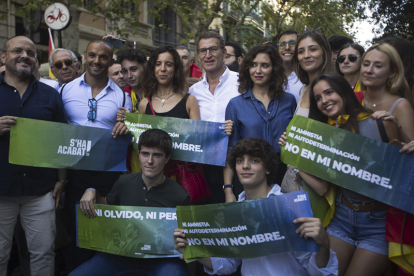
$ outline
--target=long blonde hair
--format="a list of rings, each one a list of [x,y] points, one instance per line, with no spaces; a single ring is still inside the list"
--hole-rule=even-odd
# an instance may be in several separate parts
[[[390,94],[397,95],[408,100],[414,108],[414,102],[413,97],[410,92],[407,80],[405,79],[404,72],[404,67],[400,57],[397,51],[391,45],[387,44],[375,44],[368,49],[362,57],[363,61],[367,53],[373,50],[378,50],[384,52],[389,57],[390,61],[390,70],[395,71],[395,75],[387,81],[387,86],[388,90]],[[366,86],[361,82],[361,86],[362,90],[366,90]]]

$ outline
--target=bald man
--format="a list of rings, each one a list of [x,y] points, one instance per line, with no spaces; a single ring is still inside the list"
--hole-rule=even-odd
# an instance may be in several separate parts
[[[117,86],[108,76],[108,68],[113,65],[113,49],[105,40],[96,40],[89,43],[85,52],[84,59],[86,66],[86,72],[78,78],[67,84],[61,87],[60,92],[67,115],[67,119],[70,124],[109,129],[112,129],[114,138],[127,133],[127,127],[121,122],[117,123],[116,116],[119,107],[124,107],[132,111],[132,103],[130,97]],[[73,241],[72,246],[73,251],[70,255],[74,259],[71,261],[72,267],[66,267],[69,270],[73,269],[91,258],[94,255],[88,250],[76,247],[76,219],[75,204],[79,202],[84,192],[87,188],[94,188],[101,195],[106,196],[122,172],[113,172],[70,170],[68,172],[68,180],[71,184],[67,186],[65,193],[66,197],[65,206],[69,219],[69,233]]]
[[[56,232],[55,215],[55,209],[58,204],[60,195],[66,182],[65,170],[60,170],[13,165],[8,162],[11,125],[17,124],[15,117],[19,117],[58,122],[65,122],[64,108],[61,98],[54,88],[38,81],[33,75],[35,69],[37,52],[34,43],[25,36],[17,36],[6,41],[0,54],[1,61],[5,64],[5,71],[0,74],[0,212],[1,216],[0,223],[0,276],[5,276],[7,272],[7,264],[12,244],[13,231],[19,214],[21,223],[26,235],[28,249],[30,253],[30,265],[31,275],[54,275],[54,244]]]

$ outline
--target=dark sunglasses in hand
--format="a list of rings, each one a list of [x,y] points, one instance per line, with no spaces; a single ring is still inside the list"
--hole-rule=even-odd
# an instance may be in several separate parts
[[[56,61],[58,62],[54,63],[53,67],[55,67],[57,69],[61,69],[63,67],[63,63],[67,66],[71,66],[73,64],[73,60],[71,59],[66,59],[62,61]]]
[[[346,56],[347,55],[343,55],[337,56],[337,61],[338,63],[342,63],[345,62],[346,58],[347,57],[350,62],[356,62],[359,56],[360,55],[351,54],[350,55]]]
[[[90,111],[89,111],[87,116],[88,118],[88,120],[93,121],[96,119],[97,107],[97,100],[95,99],[89,99],[88,102],[88,106],[90,107]]]

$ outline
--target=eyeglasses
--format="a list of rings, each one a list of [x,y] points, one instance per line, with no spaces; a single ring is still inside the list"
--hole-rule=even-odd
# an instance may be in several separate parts
[[[90,109],[87,116],[88,118],[88,120],[93,121],[96,119],[97,107],[97,100],[93,98],[88,100],[88,105]]]
[[[217,53],[220,49],[220,47],[216,46],[215,46],[208,48],[204,48],[198,49],[198,54],[201,56],[205,56],[207,53],[208,50],[212,56],[213,55],[217,54]]]
[[[296,45],[296,41],[295,40],[291,40],[287,42],[283,42],[277,43],[277,44],[279,48],[285,48],[287,44],[290,47],[294,47]]]
[[[236,55],[225,54],[227,55],[223,58],[226,59],[230,59],[231,56],[235,56]],[[210,53],[211,53],[211,52],[210,51]]]
[[[9,50],[3,51],[4,52],[10,51],[12,54],[17,55],[22,55],[24,51],[25,51],[28,57],[32,58],[36,58],[37,55],[36,52],[30,49],[25,49],[21,47],[15,47]]]
[[[347,55],[343,55],[337,56],[337,62],[341,64],[341,63],[345,62],[347,56],[348,57],[349,62],[356,62],[358,58],[359,56],[360,58],[360,55],[350,54],[351,55],[345,56]]]
[[[70,66],[72,65],[74,61],[71,59],[66,59],[62,61],[58,61],[54,63],[53,67],[57,69],[61,69],[63,66],[63,62],[66,66]]]

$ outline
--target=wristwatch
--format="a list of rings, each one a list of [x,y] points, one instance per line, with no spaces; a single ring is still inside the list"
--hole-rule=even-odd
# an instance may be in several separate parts
[[[223,185],[223,190],[225,190],[227,188],[231,188],[232,190],[233,186],[232,184],[225,184],[227,185]]]
[[[59,179],[58,181],[64,184],[67,184],[68,182],[68,180]]]

